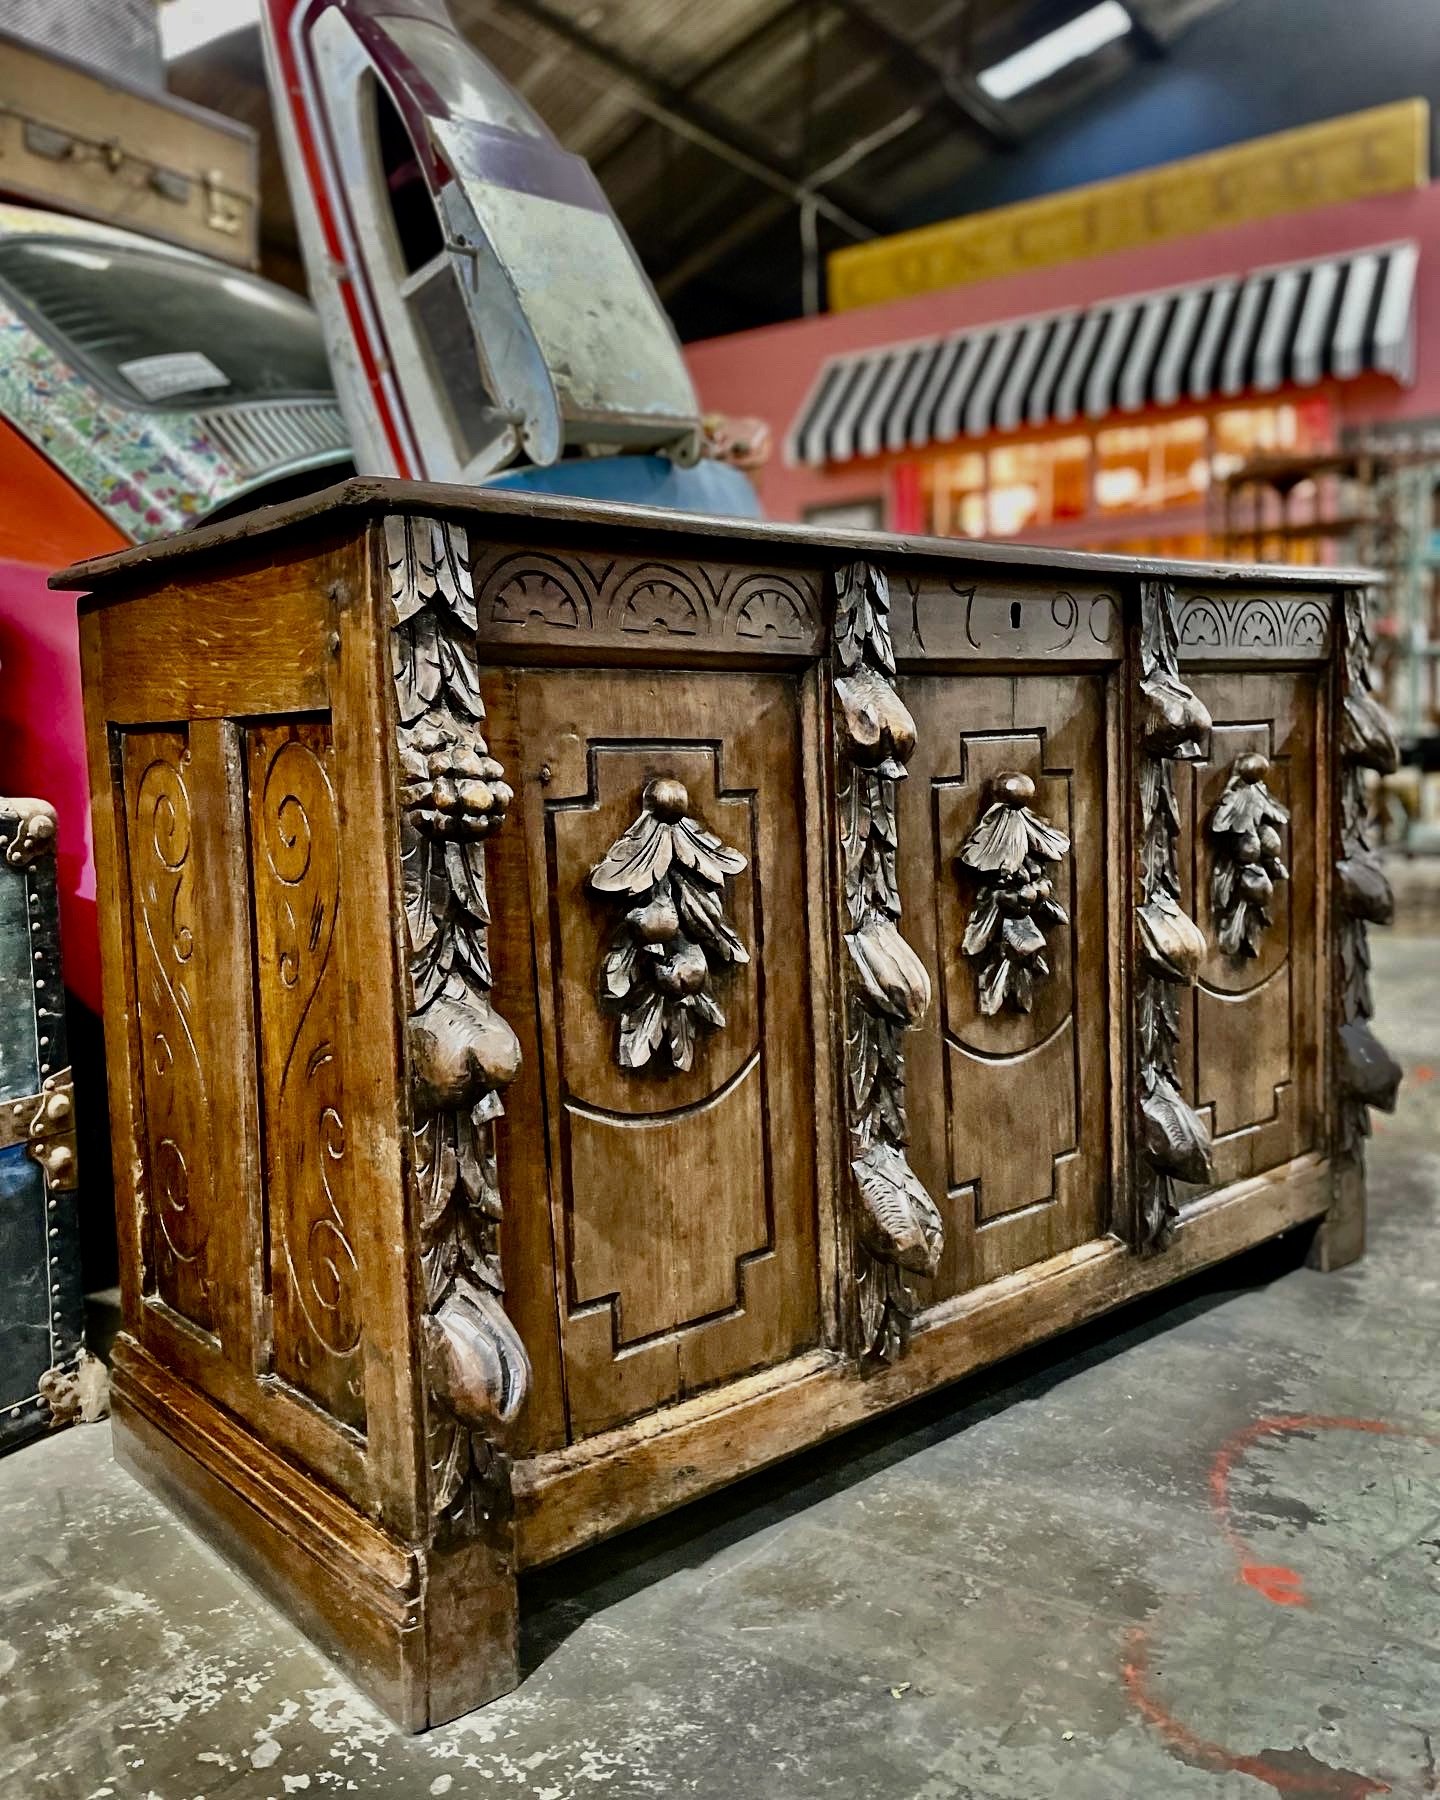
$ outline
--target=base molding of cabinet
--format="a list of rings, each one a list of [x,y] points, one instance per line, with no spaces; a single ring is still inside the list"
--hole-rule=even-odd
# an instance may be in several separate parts
[[[417,1731],[449,1720],[511,1689],[518,1682],[513,1571],[473,1567],[485,1548],[475,1544],[457,1558],[420,1550],[397,1539],[252,1436],[233,1417],[172,1376],[131,1339],[118,1342],[112,1389],[113,1441],[118,1462],[180,1515],[323,1649],[404,1729]],[[468,1631],[454,1631],[457,1593],[463,1601]],[[460,1640],[466,1645],[462,1668],[452,1666]]]
[[[1208,1195],[1186,1209],[1167,1250],[1142,1257],[1112,1236],[1099,1239],[922,1314],[904,1359],[866,1373],[828,1352],[815,1353],[568,1448],[516,1462],[514,1473],[517,1563],[521,1569],[544,1565],[687,1502],[931,1391],[1326,1214],[1333,1205],[1331,1164],[1309,1154],[1273,1171]]]

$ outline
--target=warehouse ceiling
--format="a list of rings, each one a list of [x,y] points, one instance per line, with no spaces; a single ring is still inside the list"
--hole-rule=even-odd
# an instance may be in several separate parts
[[[823,304],[823,258],[832,249],[945,213],[939,198],[983,159],[1005,157],[1043,133],[1051,122],[1142,61],[1161,59],[1187,27],[1233,0],[1126,0],[1132,31],[1003,104],[986,96],[975,76],[1085,10],[1087,0],[450,0],[456,22],[545,119],[566,147],[593,166],[684,338],[690,339],[788,318]],[[267,272],[303,286],[294,229],[266,104],[258,32],[249,28],[217,40],[169,66],[173,91],[254,125],[262,131],[263,239]]]

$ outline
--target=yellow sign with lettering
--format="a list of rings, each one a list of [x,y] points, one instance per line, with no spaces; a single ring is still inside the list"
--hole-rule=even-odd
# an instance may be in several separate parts
[[[1272,216],[1420,186],[1429,180],[1429,104],[1416,97],[1265,137],[1123,177],[843,248],[827,257],[830,310],[839,311],[1069,262]]]

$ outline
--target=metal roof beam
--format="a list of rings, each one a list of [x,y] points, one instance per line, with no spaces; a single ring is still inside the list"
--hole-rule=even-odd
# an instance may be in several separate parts
[[[675,87],[675,92],[693,106],[691,96],[726,69],[777,34],[780,29],[788,26],[811,4],[813,0],[787,0],[783,4]],[[608,149],[592,159],[592,166],[599,177],[604,168],[627,152],[643,134],[645,127],[640,125],[627,132]]]
[[[917,80],[923,85],[915,97],[919,105],[944,104],[964,125],[992,149],[1009,150],[1018,146],[1021,137],[1005,114],[983,92],[973,78],[947,69],[930,51],[903,35],[871,8],[870,0],[825,0],[831,6],[864,31],[884,49],[899,73],[911,84]]]
[[[491,0],[491,10],[513,13],[557,37],[619,78],[632,90],[636,107],[678,134],[798,205],[812,205],[817,213],[858,241],[880,235],[887,228],[837,204],[792,168],[775,161],[764,142],[705,103],[688,95],[676,84],[605,43],[542,0]]]

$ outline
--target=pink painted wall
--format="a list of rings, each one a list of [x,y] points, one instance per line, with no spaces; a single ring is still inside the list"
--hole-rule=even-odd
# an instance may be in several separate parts
[[[47,589],[48,569],[14,561],[0,561],[0,792],[49,800],[57,811],[57,883],[60,901],[62,954],[66,984],[94,1011],[100,1008],[95,886],[76,619],[77,595]]]
[[[705,409],[764,418],[770,423],[776,447],[770,462],[755,478],[765,510],[774,519],[795,520],[804,507],[888,493],[887,472],[875,463],[856,462],[825,471],[788,466],[783,444],[821,363],[830,354],[883,345],[1201,280],[1412,237],[1421,243],[1417,296],[1417,383],[1407,390],[1385,377],[1365,377],[1336,389],[1339,423],[1440,414],[1440,182],[1422,189],[1274,218],[1139,249],[844,313],[828,314],[688,345],[685,353]]]

